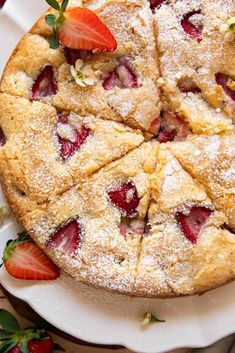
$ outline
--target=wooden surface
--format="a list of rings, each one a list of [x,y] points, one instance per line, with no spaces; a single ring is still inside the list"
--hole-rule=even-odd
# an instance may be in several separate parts
[[[77,339],[59,330],[52,326],[50,330],[55,343],[59,343],[66,351],[66,353],[131,353],[130,351],[121,347],[115,346],[106,346],[94,345]],[[26,303],[14,297],[8,293],[0,286],[0,307],[8,310],[14,314],[17,318],[23,327],[31,325],[41,320],[40,316],[35,313]],[[190,353],[191,350],[185,349],[181,349],[168,353]]]

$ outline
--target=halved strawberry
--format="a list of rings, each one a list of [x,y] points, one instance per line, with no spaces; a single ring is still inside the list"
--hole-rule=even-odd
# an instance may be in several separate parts
[[[150,4],[150,8],[153,10],[154,10],[158,7],[165,2],[167,1],[165,0],[149,0]]]
[[[179,212],[176,213],[176,219],[182,231],[187,239],[194,244],[198,243],[197,242],[198,237],[205,223],[211,215],[212,215],[213,211],[205,207],[201,206],[193,206],[187,213]]]
[[[124,56],[118,59],[119,63],[113,71],[106,74],[104,78],[103,84],[103,88],[106,90],[110,90],[115,88],[116,86],[120,88],[137,88],[138,86],[138,79],[136,73],[135,73],[133,68],[128,57]]]
[[[117,47],[117,43],[114,37],[110,31],[107,27],[98,17],[95,13],[90,10],[86,8],[81,8],[77,7],[75,8],[71,8],[67,10],[62,14],[64,18],[61,26],[58,31],[59,39],[60,43],[64,46],[72,49],[93,50],[105,52],[109,52],[114,51]]]
[[[51,237],[48,243],[48,247],[51,248],[55,248],[55,249],[72,257],[76,256],[77,251],[80,246],[81,246],[82,234],[81,226],[77,220],[73,220],[66,225],[62,227],[53,235]]]
[[[178,82],[178,86],[179,90],[183,93],[201,93],[201,89],[196,85],[192,78],[188,77],[184,77]]]
[[[38,76],[35,81],[32,87],[32,99],[35,100],[39,100],[43,98],[51,96],[56,94],[58,89],[57,84],[54,77],[54,70],[52,66],[49,65],[48,64]]]
[[[139,202],[139,198],[136,187],[131,180],[107,191],[107,194],[109,199],[120,211],[123,216],[126,217],[132,218],[138,215],[137,206],[138,208]]]
[[[19,237],[20,239],[12,241],[8,243],[4,250],[3,258],[3,262],[6,269],[8,273],[14,277],[19,279],[34,280],[53,280],[59,277],[60,273],[59,269],[30,239],[25,237],[23,238]]]
[[[203,27],[200,21],[196,21],[199,23],[194,23],[192,20],[193,15],[194,17],[198,15],[199,17],[201,14],[201,10],[199,9],[200,10],[192,11],[190,12],[185,15],[184,16],[181,21],[181,25],[186,33],[190,36],[197,40],[197,41],[201,41],[202,39],[202,33]]]
[[[78,130],[73,129],[73,138],[72,140],[66,139],[60,136],[58,132],[57,131],[59,146],[60,144],[60,154],[63,159],[66,159],[73,155],[76,151],[78,151],[81,147],[86,141],[88,137],[92,134],[92,132],[90,128],[84,125],[81,125],[80,129]],[[59,123],[61,124],[68,125],[68,116],[64,115],[60,115],[58,121],[58,125]]]
[[[6,142],[6,138],[3,131],[1,127],[0,128],[0,146],[3,146]]]
[[[222,73],[218,73],[215,75],[216,83],[221,86],[227,95],[234,101],[235,101],[235,90],[230,89],[229,85],[228,87],[228,82],[230,78],[228,75]]]

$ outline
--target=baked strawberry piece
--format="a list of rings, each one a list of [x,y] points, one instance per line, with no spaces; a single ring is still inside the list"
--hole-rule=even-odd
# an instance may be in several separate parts
[[[221,73],[217,73],[215,76],[216,82],[218,85],[222,87],[224,91],[227,95],[228,96],[234,101],[235,101],[235,84],[234,80],[229,77],[228,75]],[[234,89],[231,89],[229,86],[229,82],[234,85]]]
[[[60,147],[60,154],[63,159],[67,159],[71,156],[77,151],[78,151],[92,133],[91,129],[85,125],[81,125],[78,131],[77,129],[76,129],[70,125],[68,121],[68,117],[66,116],[61,115],[59,118],[57,126],[57,131],[58,139]]]
[[[125,57],[121,57],[118,59],[118,63],[119,62],[117,66],[113,71],[106,74],[105,73],[103,84],[102,84],[104,89],[106,90],[110,90],[116,88],[114,87],[125,88],[134,88],[138,87],[138,79],[134,69],[131,64],[129,58]]]
[[[190,131],[188,123],[181,118],[181,117],[174,113],[169,111],[165,111],[162,115],[160,128],[159,133],[157,139],[160,143],[164,143],[174,141],[184,141],[190,133]]]
[[[1,127],[0,128],[0,146],[3,146],[6,142],[6,138],[3,131]]]
[[[137,190],[133,182],[129,181],[107,191],[107,194],[109,199],[120,211],[123,216],[132,218],[136,216],[138,213],[137,209],[139,204],[139,199],[138,195]]]
[[[189,210],[183,213],[184,212],[177,212],[176,214],[176,218],[179,225],[183,233],[188,240],[194,244],[196,243],[199,235],[204,225],[207,220],[211,215],[213,211],[205,207],[199,206],[194,206]]]
[[[197,40],[200,41],[202,40],[202,32],[203,28],[202,21],[202,14],[201,10],[195,10],[197,11],[192,11],[184,15],[183,19],[181,20],[181,24],[184,30],[188,35]]]
[[[179,79],[178,85],[178,89],[179,87],[180,92],[185,93],[192,93],[194,94],[201,93],[201,89],[196,85],[192,78],[188,77],[185,77],[180,80]]]
[[[53,67],[49,65],[47,65],[38,76],[35,81],[32,87],[32,99],[34,100],[38,100],[52,96],[56,94],[58,87],[57,89],[57,84],[55,80]]]
[[[153,11],[158,7],[167,1],[165,0],[149,0],[150,4],[150,7],[152,10]]]
[[[71,221],[66,225],[60,228],[55,234],[51,236],[49,241],[48,242],[48,247],[54,249],[71,257],[75,257],[79,248],[81,247],[82,235],[82,231],[81,226],[78,220],[75,220]]]

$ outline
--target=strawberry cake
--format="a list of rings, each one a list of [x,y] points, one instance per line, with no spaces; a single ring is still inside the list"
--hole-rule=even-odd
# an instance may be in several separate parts
[[[22,39],[14,51],[4,70],[0,86],[0,173],[3,190],[16,217],[33,240],[54,263],[77,280],[96,287],[133,296],[150,297],[170,297],[202,293],[233,280],[235,276],[235,144],[234,128],[235,114],[235,34],[235,1],[209,0],[178,1],[148,0],[46,0],[51,7]]]

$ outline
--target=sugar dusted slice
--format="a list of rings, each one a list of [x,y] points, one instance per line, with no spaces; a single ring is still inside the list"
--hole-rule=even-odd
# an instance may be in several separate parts
[[[173,154],[178,158],[183,167],[200,183],[204,186],[208,194],[215,204],[217,208],[225,213],[228,218],[227,223],[232,230],[235,226],[235,139],[234,135],[221,137],[219,136],[207,137],[205,136],[191,137],[188,142],[184,142],[182,144],[177,144],[171,149]]]
[[[219,29],[228,19],[235,8],[232,0],[227,2],[215,1],[211,2],[193,1],[182,1],[178,0],[162,4],[156,11],[154,16],[157,35],[158,48],[161,53],[160,64],[163,81],[162,87],[165,110],[170,110],[176,112],[186,120],[194,134],[204,134],[211,135],[233,131],[232,120],[234,112],[234,103],[232,97],[233,72],[235,49],[233,43],[226,42]],[[219,17],[215,17],[214,13],[220,13]]]
[[[222,228],[226,217],[223,213],[216,211],[213,204],[204,191],[180,165],[170,152],[164,148],[160,148],[158,152],[158,162],[156,172],[151,176],[152,194],[153,199],[148,214],[148,224],[149,231],[143,237],[136,287],[138,293],[147,294],[169,296],[173,294],[182,295],[202,292],[222,284],[234,278],[235,240],[232,233]]]
[[[86,180],[83,187],[74,187],[50,203],[43,209],[36,210],[23,217],[22,221],[25,228],[29,230],[32,237],[56,263],[77,279],[95,286],[107,288],[124,293],[133,293],[139,254],[141,237],[145,227],[145,219],[148,207],[150,195],[150,176],[155,167],[155,147],[150,143],[146,143],[118,160],[103,168],[97,173]],[[111,204],[107,197],[106,191],[113,185],[126,180],[131,180],[135,186],[139,196],[138,215],[134,218],[123,218],[121,210]],[[81,232],[79,245],[75,251],[74,241],[77,237],[79,228]],[[75,223],[78,218],[79,224]],[[125,223],[125,233],[123,229]]]

